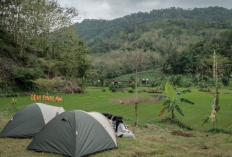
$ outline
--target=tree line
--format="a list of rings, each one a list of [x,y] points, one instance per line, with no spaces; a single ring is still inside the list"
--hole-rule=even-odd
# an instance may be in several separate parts
[[[212,58],[213,50],[216,50],[219,58],[219,69],[223,71],[223,75],[227,77],[231,74],[231,60],[232,52],[231,48],[232,20],[232,10],[219,7],[210,7],[208,8],[198,8],[190,9],[172,8],[157,10],[146,13],[139,12],[120,18],[113,20],[85,20],[81,23],[77,23],[76,25],[78,36],[86,42],[90,49],[90,53],[93,59],[92,69],[95,69],[99,74],[104,72],[106,78],[112,78],[124,74],[132,72],[131,68],[124,63],[124,54],[134,51],[139,51],[142,53],[150,53],[156,57],[145,63],[139,68],[145,70],[160,67],[164,73],[181,74],[190,74],[193,76],[199,74],[203,74],[212,78]]]

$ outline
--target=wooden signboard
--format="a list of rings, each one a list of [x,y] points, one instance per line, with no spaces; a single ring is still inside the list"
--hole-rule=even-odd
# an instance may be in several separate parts
[[[62,102],[62,97],[60,96],[55,96],[43,95],[39,95],[31,94],[31,100],[34,101],[38,101],[53,102]]]

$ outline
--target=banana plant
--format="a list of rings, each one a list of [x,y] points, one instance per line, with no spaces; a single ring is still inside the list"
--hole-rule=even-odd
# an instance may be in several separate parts
[[[181,102],[187,103],[193,105],[194,105],[194,103],[184,98],[179,97],[179,95],[184,94],[188,92],[190,92],[190,90],[185,90],[175,93],[175,92],[172,86],[168,83],[166,83],[165,87],[165,91],[167,95],[153,95],[153,97],[155,97],[159,100],[165,100],[163,104],[164,108],[160,111],[159,116],[160,116],[167,110],[168,112],[172,112],[172,119],[176,118],[175,117],[174,112],[175,109],[180,115],[184,116],[184,115],[179,104],[179,100]]]
[[[13,98],[12,99],[11,105],[12,104],[13,104],[13,108],[15,108],[17,101],[17,99]]]

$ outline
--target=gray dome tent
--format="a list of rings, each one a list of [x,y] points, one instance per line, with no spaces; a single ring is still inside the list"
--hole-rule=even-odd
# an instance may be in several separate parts
[[[44,104],[40,103],[35,103],[28,105],[16,113],[13,117],[7,124],[2,131],[0,135],[0,137],[22,138],[31,138],[35,136],[47,123],[57,115],[63,112],[65,112],[64,111],[63,107],[57,107]]]
[[[74,111],[67,111],[57,116],[48,123],[35,137],[30,144],[27,149],[36,151],[41,152],[47,152],[61,154],[67,156],[76,157],[83,156],[110,149],[117,147],[116,136],[114,131],[111,125],[107,119],[100,113],[94,112],[89,112],[89,113],[82,111],[72,110]]]

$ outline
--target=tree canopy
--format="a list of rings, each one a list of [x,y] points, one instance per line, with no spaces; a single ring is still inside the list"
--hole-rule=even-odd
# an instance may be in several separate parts
[[[74,20],[78,17],[78,11],[72,7],[61,7],[57,1],[53,0],[17,0],[11,1],[1,0],[0,7],[0,41],[1,45],[0,50],[1,50],[0,59],[1,63],[0,72],[1,72],[0,79],[0,84],[4,84],[0,91],[9,92],[17,90],[32,90],[37,87],[33,81],[40,78],[49,79],[59,76],[67,78],[65,79],[82,77],[88,69],[88,66],[82,69],[83,65],[90,65],[86,59],[87,48],[83,41],[77,38],[74,24]]]

